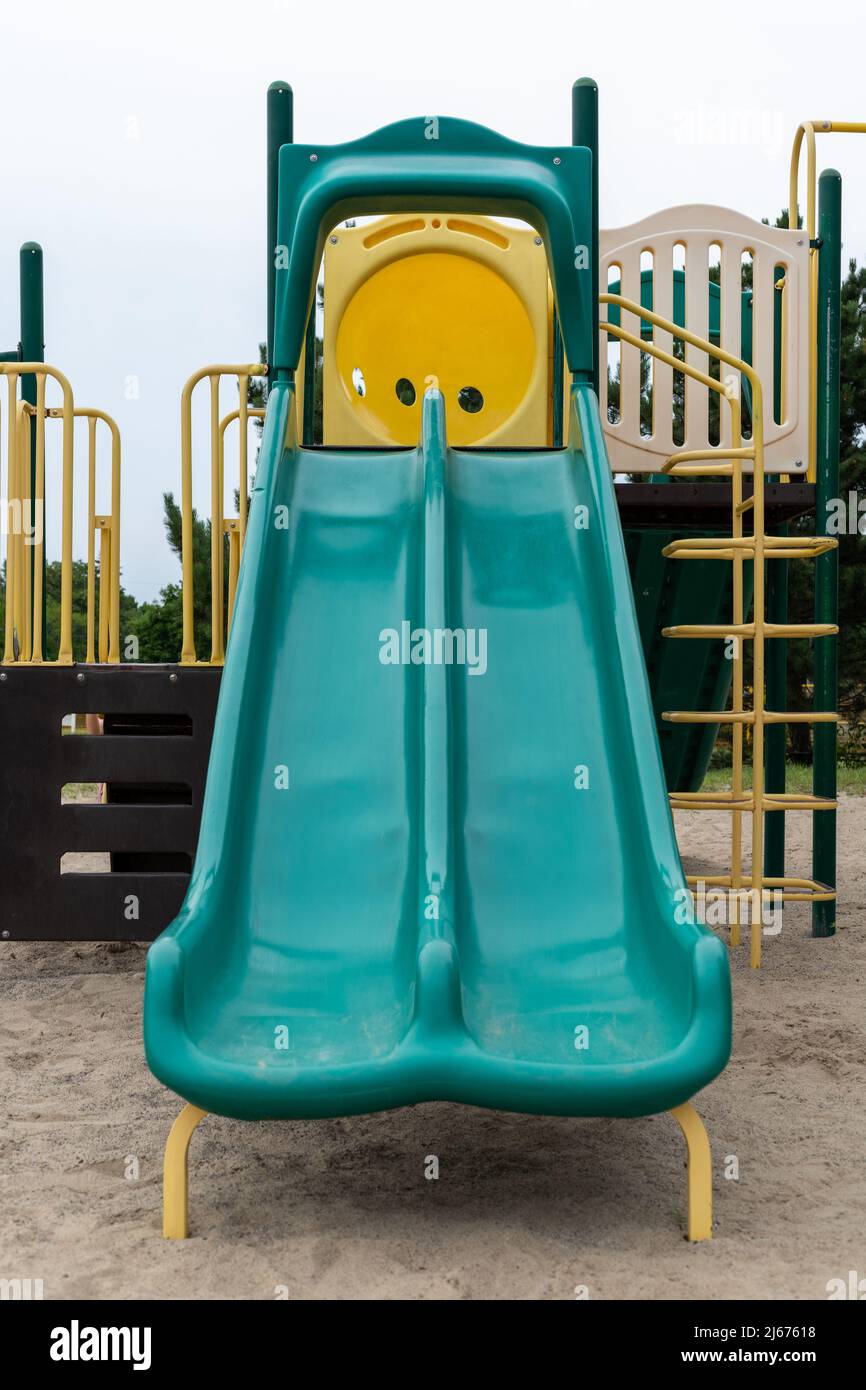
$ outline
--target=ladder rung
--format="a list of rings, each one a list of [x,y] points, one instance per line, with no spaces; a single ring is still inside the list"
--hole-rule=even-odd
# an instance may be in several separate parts
[[[764,623],[764,635],[771,638],[786,637],[800,638],[831,635],[836,635],[839,631],[838,625],[817,623],[809,624],[786,624]]]
[[[663,556],[670,558],[709,558],[730,560],[741,554],[742,558],[753,558],[755,550],[755,537],[751,535],[742,537],[679,537],[662,549]],[[763,539],[765,558],[813,558],[838,548],[838,541],[829,537],[778,537],[765,535]]]
[[[789,548],[776,548],[765,553],[765,559],[771,560],[776,559],[813,559],[834,549],[836,544],[819,547],[803,547],[797,542]]]
[[[731,792],[697,792],[695,793],[671,793],[669,796],[671,808],[677,810],[727,810],[750,811],[754,809],[754,803],[750,793],[745,793],[736,800]]]
[[[696,559],[732,561],[737,558],[748,560],[754,559],[754,549],[723,549],[702,550],[681,546],[674,542],[669,547],[665,547],[662,553],[670,558],[681,560]],[[775,549],[765,552],[764,560],[793,559],[812,559],[826,552],[830,547],[819,550],[811,548],[803,548],[793,545],[785,549]]]
[[[754,636],[754,623],[743,623],[741,624],[681,624],[661,629],[664,637],[679,638],[705,638],[710,637],[723,639],[732,636],[740,636],[749,638]]]
[[[765,710],[764,715],[764,723],[769,724],[806,723],[831,723],[838,722],[840,716],[834,712],[797,712],[773,711]]]
[[[831,798],[816,796],[806,793],[765,793],[762,799],[762,810],[769,811],[805,810],[819,811],[836,809],[838,805],[837,801]]]
[[[827,901],[834,901],[837,896],[836,891],[828,885],[820,881],[806,878],[782,877],[778,878],[767,878],[763,881],[766,887],[781,891],[782,901],[800,901],[804,902]]]
[[[737,797],[728,791],[670,793],[669,798],[672,809],[681,810],[726,810],[755,811],[755,800],[750,790]],[[836,800],[804,793],[764,793],[760,800],[760,812],[811,811],[816,812],[837,809],[838,804]]]
[[[836,899],[836,891],[829,886],[817,880],[786,877],[779,878],[763,877],[758,885],[753,885],[748,874],[744,872],[743,877],[746,881],[734,888],[731,874],[715,875],[687,874],[686,881],[694,895],[696,885],[700,884],[708,888],[727,888],[739,892],[747,892],[756,887],[779,892],[782,901],[801,901],[806,902],[831,901]]]
[[[683,624],[662,628],[662,636],[681,639],[692,638],[713,638],[724,639],[731,636],[740,636],[751,639],[755,637],[755,623],[744,623],[742,624]],[[764,623],[763,634],[765,638],[807,638],[834,635],[840,630],[836,624],[786,624]]]
[[[718,723],[743,724],[753,724],[755,719],[754,711],[671,711],[662,713],[662,719],[667,722],[677,723],[712,724]]]

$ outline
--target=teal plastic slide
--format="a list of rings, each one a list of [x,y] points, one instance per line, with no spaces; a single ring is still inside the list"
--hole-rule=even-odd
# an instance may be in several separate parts
[[[501,453],[447,448],[443,399],[435,389],[424,400],[422,441],[418,450],[332,451],[297,447],[291,383],[272,387],[219,706],[198,851],[184,908],[149,953],[145,1007],[146,1056],[156,1077],[200,1109],[242,1118],[343,1116],[435,1099],[545,1114],[637,1116],[677,1107],[717,1075],[729,1059],[730,991],[726,947],[694,919],[675,842],[610,471],[592,388],[573,387],[570,449]]]
[[[711,1235],[711,1166],[706,1131],[687,1101],[724,1068],[730,1051],[730,985],[726,946],[696,921],[674,836],[629,574],[593,382],[591,152],[583,147],[531,148],[451,117],[403,121],[349,145],[280,147],[275,319],[267,413],[216,720],[197,856],[181,914],[148,953],[144,1017],[147,1058],[155,1075],[189,1102],[171,1130],[165,1158],[165,1235],[186,1236],[186,1152],[203,1111],[247,1119],[340,1116],[438,1099],[533,1113],[631,1117],[673,1109],[689,1149],[689,1238]],[[435,386],[425,397],[417,449],[358,450],[298,447],[295,380],[327,228],[355,213],[423,208],[488,209],[534,222],[545,246],[572,388],[569,448],[505,451],[448,449],[446,404]]]

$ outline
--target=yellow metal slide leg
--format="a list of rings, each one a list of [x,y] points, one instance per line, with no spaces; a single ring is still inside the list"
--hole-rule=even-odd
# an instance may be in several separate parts
[[[688,1241],[698,1241],[712,1239],[712,1173],[710,1144],[703,1122],[691,1104],[686,1103],[670,1111],[678,1123],[686,1140],[688,1175]]]
[[[186,1239],[188,1235],[188,1154],[190,1140],[195,1129],[208,1112],[187,1103],[172,1126],[167,1140],[164,1157],[163,1222],[163,1237],[171,1239]]]

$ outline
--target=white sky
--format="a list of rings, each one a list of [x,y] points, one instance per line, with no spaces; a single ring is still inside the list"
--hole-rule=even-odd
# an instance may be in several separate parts
[[[0,350],[16,346],[18,247],[28,238],[41,242],[45,252],[47,360],[71,377],[77,404],[99,405],[117,418],[124,439],[123,584],[140,599],[152,598],[180,570],[163,540],[161,492],[179,489],[179,396],[190,372],[208,362],[254,360],[265,329],[265,90],[274,78],[289,80],[295,92],[295,138],[302,142],[339,143],[409,115],[450,114],[476,120],[524,142],[550,144],[570,140],[570,88],[576,76],[592,75],[601,88],[601,221],[621,225],[678,202],[719,202],[757,217],[774,216],[787,201],[787,167],[793,130],[802,118],[866,119],[862,73],[863,7],[854,0],[776,3],[758,0],[743,8],[692,1],[587,5],[538,0],[528,4],[443,0],[417,6],[372,0],[312,4],[283,0],[150,0],[146,3],[0,0],[0,88],[5,136],[0,187]],[[835,166],[843,175],[844,257],[866,258],[866,136],[819,137],[819,167]],[[201,456],[196,502],[207,505],[207,467]],[[126,400],[125,382],[138,377],[140,397]],[[75,554],[84,555],[84,532],[78,527]]]

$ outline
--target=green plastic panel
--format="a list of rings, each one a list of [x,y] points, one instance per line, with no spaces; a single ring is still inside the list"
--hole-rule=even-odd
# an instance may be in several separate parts
[[[592,373],[592,279],[591,154],[586,148],[569,146],[540,148],[514,142],[483,126],[450,117],[419,117],[392,124],[358,141],[336,146],[286,144],[280,149],[278,248],[285,248],[276,269],[275,369],[292,372],[297,368],[326,235],[332,226],[351,215],[437,209],[497,213],[530,221],[544,237],[569,371],[589,380]]]

